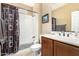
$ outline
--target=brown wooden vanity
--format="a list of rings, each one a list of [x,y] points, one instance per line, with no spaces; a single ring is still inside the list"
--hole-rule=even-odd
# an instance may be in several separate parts
[[[41,44],[42,46],[41,51],[41,55],[44,56],[79,56],[79,47],[77,46],[66,43],[55,40],[45,37],[42,36],[41,39]]]

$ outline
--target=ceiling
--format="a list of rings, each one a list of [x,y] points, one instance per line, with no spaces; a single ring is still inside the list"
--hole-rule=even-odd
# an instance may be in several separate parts
[[[35,7],[34,6],[35,3],[22,3],[23,4],[31,7]]]

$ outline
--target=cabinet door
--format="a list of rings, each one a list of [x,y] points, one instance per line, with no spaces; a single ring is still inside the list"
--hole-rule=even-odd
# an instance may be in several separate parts
[[[54,55],[57,56],[78,56],[79,54],[79,48],[69,45],[63,43],[57,42],[59,41],[54,41]]]
[[[41,41],[42,39],[42,44],[41,42],[42,46],[42,49],[41,50],[42,56],[52,56],[53,54],[53,43],[52,45],[53,42],[54,41],[48,38],[42,37]]]
[[[70,56],[79,56],[79,47],[69,46],[69,51],[68,51]]]
[[[68,50],[67,45],[64,44],[56,41],[54,41],[54,55],[57,56],[61,56],[68,55]]]

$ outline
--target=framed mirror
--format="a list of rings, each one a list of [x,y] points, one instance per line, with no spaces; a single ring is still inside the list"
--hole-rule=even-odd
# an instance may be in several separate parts
[[[50,15],[46,14],[42,16],[42,23],[48,23],[49,21],[49,16]]]

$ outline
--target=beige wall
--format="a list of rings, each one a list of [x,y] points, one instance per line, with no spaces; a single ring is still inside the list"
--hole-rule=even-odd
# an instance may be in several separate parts
[[[71,31],[71,12],[79,10],[79,3],[71,3],[73,4],[68,4],[64,6],[53,11],[52,14],[53,17],[56,17],[57,24],[66,24],[67,25],[66,28],[67,31]]]
[[[33,7],[33,11],[37,12],[38,14],[38,35],[40,39],[40,35],[42,30],[41,27],[42,29],[41,17],[41,3],[35,3]]]
[[[49,33],[51,30],[51,14],[52,8],[50,7],[52,7],[50,3],[46,3],[42,4],[42,15],[44,15],[48,13],[49,15],[49,22],[47,23],[43,23],[42,26],[42,34]]]
[[[38,19],[39,20],[38,25],[39,29],[38,27],[39,35],[40,35],[42,31],[42,25],[41,21],[42,23],[41,18],[41,5],[42,7],[41,3],[35,3],[35,5],[33,7],[33,11],[37,12],[39,16]]]

